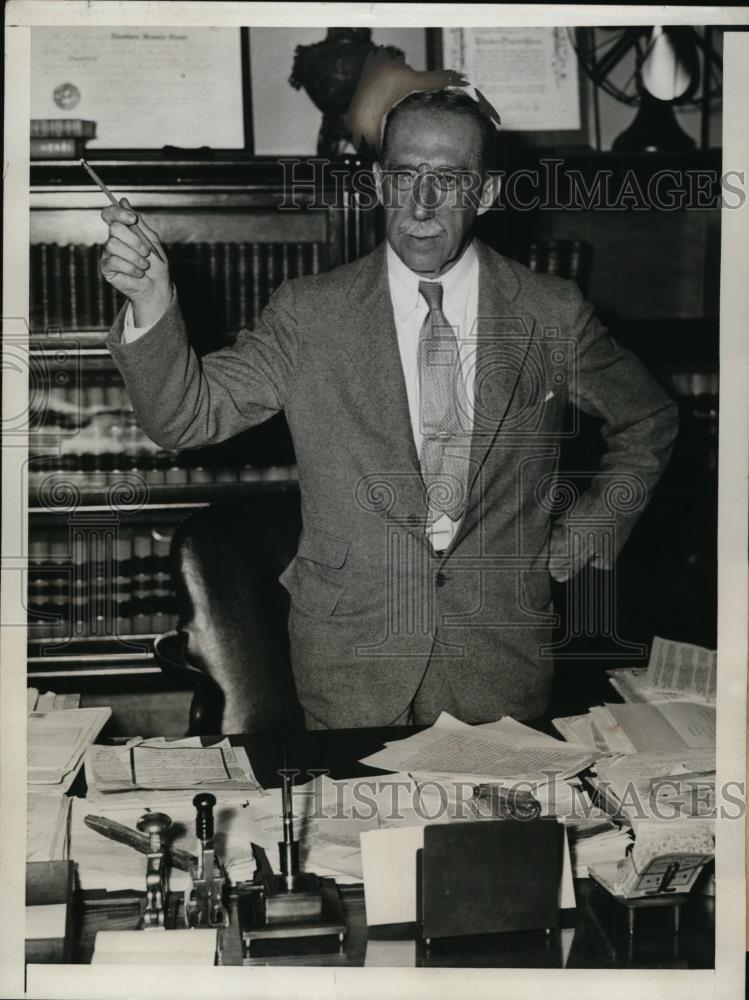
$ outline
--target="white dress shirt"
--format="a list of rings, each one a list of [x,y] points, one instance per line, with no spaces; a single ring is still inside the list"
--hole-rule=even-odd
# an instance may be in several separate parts
[[[419,291],[419,282],[426,280],[408,268],[388,243],[387,250],[388,280],[394,315],[398,344],[404,376],[413,436],[417,452],[421,451],[422,439],[419,411],[418,347],[420,332],[429,310],[426,301]],[[474,245],[470,244],[455,265],[437,280],[443,287],[442,310],[456,334],[463,379],[466,393],[461,407],[462,421],[467,433],[472,430],[474,405],[473,384],[475,369],[475,325],[478,309],[479,265]],[[434,550],[441,551],[448,548],[460,524],[444,514],[426,530]]]
[[[409,408],[411,427],[417,453],[421,451],[422,437],[419,410],[418,343],[421,329],[429,310],[425,300],[419,291],[419,281],[426,280],[408,268],[388,243],[387,250],[388,281]],[[473,388],[475,347],[474,330],[478,309],[479,265],[474,245],[470,244],[456,264],[437,280],[443,285],[442,307],[446,318],[455,331],[466,395],[461,409],[466,430],[471,431],[473,424]],[[426,530],[435,551],[443,551],[450,545],[460,524],[444,514]],[[132,307],[129,303],[124,317],[123,342],[132,343],[152,327],[134,327]]]

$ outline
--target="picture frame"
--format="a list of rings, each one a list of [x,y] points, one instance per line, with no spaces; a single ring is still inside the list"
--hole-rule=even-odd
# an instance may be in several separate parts
[[[590,148],[588,103],[589,93],[586,77],[576,58],[572,44],[565,45],[566,34],[555,38],[557,32],[567,33],[565,28],[462,28],[427,28],[427,69],[457,69],[467,74],[470,83],[480,88],[487,100],[495,106],[502,119],[502,131],[534,147],[543,148],[577,147]],[[518,33],[519,48],[522,52],[523,35],[533,33],[535,41],[545,41],[544,34],[550,38],[545,48],[546,54],[554,49],[565,48],[564,56],[568,61],[571,55],[575,62],[571,77],[567,69],[567,93],[575,103],[551,101],[548,113],[540,106],[532,115],[538,119],[551,118],[555,108],[574,122],[570,127],[556,128],[543,126],[526,129],[514,127],[515,110],[519,119],[525,114],[523,108],[502,101],[502,94],[492,93],[480,79],[471,79],[470,66],[473,61],[471,46],[481,39],[489,46],[493,43],[489,35],[500,32],[505,40],[511,33]],[[448,53],[457,49],[455,44],[464,54],[463,66],[453,65]],[[536,74],[535,83],[545,97],[548,93],[543,80]],[[536,44],[539,53],[544,52],[544,46]],[[515,65],[519,61],[515,51],[514,56]],[[514,67],[513,79],[517,71]]]
[[[95,158],[112,154],[121,159],[129,155],[212,154],[254,155],[249,27],[212,28],[207,36],[205,29],[83,27],[60,36],[61,27],[35,27],[32,40],[31,119],[82,119],[96,122],[98,135],[90,140],[85,153]],[[154,94],[158,94],[158,114],[134,115],[132,110],[147,100],[153,109]],[[221,116],[212,113],[219,93],[222,106]],[[152,46],[150,58],[143,58],[143,47]]]

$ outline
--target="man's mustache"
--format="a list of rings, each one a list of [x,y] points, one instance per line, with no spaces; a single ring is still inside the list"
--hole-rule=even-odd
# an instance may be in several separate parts
[[[442,234],[444,231],[443,227],[435,220],[418,221],[418,220],[407,219],[402,222],[399,227],[399,232],[403,234],[418,237],[430,237]]]

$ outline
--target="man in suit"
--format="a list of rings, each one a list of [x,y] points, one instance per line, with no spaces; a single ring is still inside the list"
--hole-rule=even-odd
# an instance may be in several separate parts
[[[410,94],[387,117],[375,178],[385,213],[386,240],[368,256],[327,273],[284,282],[271,299],[255,330],[241,332],[235,344],[198,359],[189,344],[166,263],[148,250],[131,227],[137,217],[127,204],[101,213],[111,230],[101,262],[104,276],[130,299],[107,339],[141,424],[150,437],[167,450],[203,446],[228,438],[283,409],[294,440],[301,490],[303,529],[297,554],[280,579],[291,596],[289,628],[296,689],[310,727],[370,726],[433,721],[443,709],[472,724],[506,715],[528,720],[546,711],[553,663],[543,650],[552,637],[551,573],[564,580],[589,562],[608,569],[666,464],[676,432],[675,407],[633,355],[612,341],[572,282],[536,274],[494,252],[473,237],[475,219],[492,205],[499,185],[489,171],[494,126],[471,97],[454,90]],[[601,418],[608,451],[588,488],[561,517],[555,474],[568,405]],[[158,248],[158,235],[140,222]]]

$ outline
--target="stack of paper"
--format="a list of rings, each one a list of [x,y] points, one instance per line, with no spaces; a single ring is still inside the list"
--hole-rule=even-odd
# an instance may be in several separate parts
[[[99,734],[111,715],[111,709],[107,707],[59,710],[46,713],[33,712],[28,715],[27,742],[27,778],[30,792],[65,792],[70,787],[87,748]]]
[[[717,659],[715,651],[685,643],[680,643],[655,637],[652,646],[648,668],[623,668],[608,671],[610,684],[626,702],[647,702],[675,700],[714,704],[716,692],[717,670]]]
[[[598,755],[588,747],[573,746],[539,733],[511,719],[503,719],[489,725],[469,726],[442,712],[434,726],[405,739],[386,743],[386,748],[360,761],[370,766],[392,771],[403,771],[415,776],[459,775],[472,780],[515,782],[523,780],[544,783],[556,778],[567,778],[588,767]]]
[[[261,790],[244,749],[232,747],[228,739],[205,747],[197,737],[182,739],[153,738],[145,740],[136,737],[124,744],[113,746],[95,745],[88,748],[85,761],[89,802],[106,801],[113,805],[116,797],[124,796],[124,804],[133,792],[138,792],[138,802],[145,803],[152,799],[162,802],[172,799],[180,801],[186,798],[185,790],[219,792],[257,793]]]
[[[584,878],[589,876],[589,866],[605,862],[614,862],[624,858],[628,849],[632,843],[632,837],[629,831],[618,826],[602,811],[593,809],[590,819],[577,819],[573,817],[565,820],[568,834],[575,877]]]
[[[600,752],[629,753],[708,748],[715,746],[715,708],[709,705],[679,700],[654,703],[611,704],[591,708],[587,716],[577,716],[553,720],[554,726],[567,738],[585,739],[588,732]]]
[[[680,817],[704,821],[710,826],[714,817],[715,799],[709,792],[714,788],[715,756],[714,748],[698,749],[625,755],[597,762],[595,785],[604,798],[618,809],[638,836],[641,829],[655,823],[660,827],[666,827]]]
[[[48,861],[67,860],[68,856],[69,821],[71,798],[60,794],[29,794],[27,798],[27,861]]]

